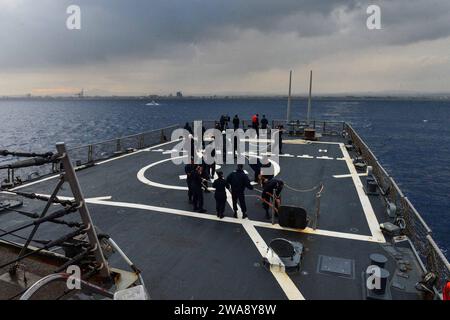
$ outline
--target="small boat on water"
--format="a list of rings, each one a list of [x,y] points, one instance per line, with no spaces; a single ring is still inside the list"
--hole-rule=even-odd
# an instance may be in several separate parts
[[[146,106],[159,106],[160,104],[153,100],[152,101],[146,104]]]

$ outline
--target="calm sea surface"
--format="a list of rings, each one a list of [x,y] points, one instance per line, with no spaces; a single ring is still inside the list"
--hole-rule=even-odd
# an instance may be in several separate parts
[[[450,101],[409,101],[369,100],[365,101],[341,100],[321,100],[313,102],[313,117],[317,119],[332,120],[344,120],[350,122],[371,148],[386,169],[394,178],[404,192],[420,212],[433,231],[435,239],[448,257],[450,245]],[[91,101],[87,100],[67,101],[0,101],[0,149],[31,151],[44,151],[53,150],[55,142],[65,141],[70,147],[100,141],[196,119],[216,119],[222,114],[227,113],[231,116],[238,114],[241,119],[249,119],[253,113],[265,114],[270,119],[285,119],[286,101],[281,99],[263,100],[231,99],[229,100],[184,100],[162,101],[160,106],[145,106],[148,101],[138,100],[113,100]],[[293,118],[305,119],[306,101],[296,100],[293,104]]]

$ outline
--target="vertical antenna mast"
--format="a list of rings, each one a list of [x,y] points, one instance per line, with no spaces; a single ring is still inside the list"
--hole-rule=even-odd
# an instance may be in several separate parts
[[[309,127],[310,122],[311,108],[311,103],[312,85],[312,69],[310,72],[310,78],[309,95],[308,101],[307,118],[307,124]]]
[[[290,71],[289,82],[289,91],[288,96],[287,113],[287,123],[291,122],[291,92],[292,74],[292,70]]]

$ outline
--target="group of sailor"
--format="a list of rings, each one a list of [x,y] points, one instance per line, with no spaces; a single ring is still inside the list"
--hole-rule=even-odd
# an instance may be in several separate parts
[[[217,171],[217,178],[213,181],[212,186],[215,189],[214,196],[216,203],[216,209],[217,217],[223,218],[225,210],[227,198],[227,189],[231,193],[232,205],[234,214],[233,217],[237,219],[238,207],[238,202],[241,209],[243,219],[247,218],[247,209],[245,195],[246,189],[251,190],[255,190],[248,176],[244,171],[242,164],[238,164],[236,169],[225,178],[223,171]],[[210,166],[205,164],[197,165],[192,159],[191,163],[185,166],[185,172],[187,177],[188,195],[189,203],[193,204],[193,210],[201,213],[205,213],[203,192],[210,193],[208,186],[211,175]],[[273,208],[276,216],[281,202],[281,194],[284,185],[283,181],[273,178],[273,175],[265,176],[259,175],[258,182],[264,187],[259,198],[261,201],[266,214],[266,219],[270,219],[269,209]]]
[[[238,164],[236,169],[225,178],[223,171],[217,171],[217,178],[213,181],[212,186],[215,191],[214,196],[216,203],[216,209],[217,217],[223,218],[227,199],[227,189],[231,194],[234,218],[237,218],[238,208],[238,202],[241,209],[243,219],[247,218],[247,209],[245,197],[245,189],[253,190],[254,188],[249,178],[243,168],[243,164]],[[209,193],[208,184],[216,174],[216,163],[208,165],[203,159],[202,164],[195,164],[192,156],[190,163],[185,166],[186,179],[188,188],[188,200],[193,206],[193,210],[201,213],[205,213],[203,192]],[[268,220],[271,218],[269,211],[272,207],[276,217],[281,199],[281,193],[284,185],[283,181],[274,178],[273,169],[262,172],[262,169],[270,167],[271,163],[264,157],[262,162],[257,158],[257,163],[250,165],[254,172],[254,181],[263,187],[260,198]],[[264,116],[259,122],[259,115],[255,114],[252,118],[252,127],[258,132],[259,128],[264,129],[268,129],[268,119]],[[227,129],[231,118],[227,115],[222,115],[216,125],[217,129],[223,131]],[[238,115],[235,115],[232,121],[234,130],[239,129],[240,123]],[[185,129],[190,129],[189,123],[186,123]]]

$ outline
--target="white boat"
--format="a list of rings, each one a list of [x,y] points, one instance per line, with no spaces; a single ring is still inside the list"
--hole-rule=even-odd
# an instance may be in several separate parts
[[[150,102],[145,105],[147,106],[159,106],[160,104],[153,100],[153,101]]]

